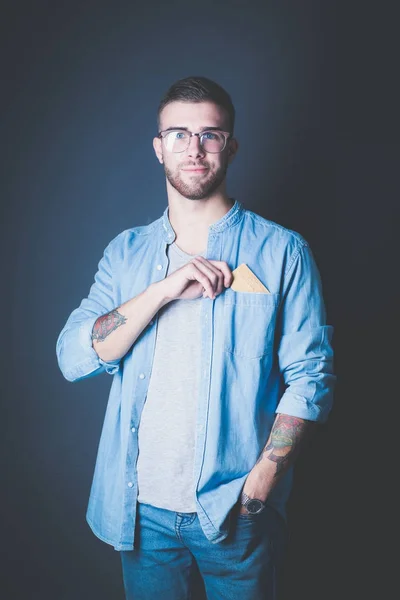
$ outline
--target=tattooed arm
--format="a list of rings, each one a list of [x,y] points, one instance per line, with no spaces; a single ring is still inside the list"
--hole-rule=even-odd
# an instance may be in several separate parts
[[[250,498],[256,498],[265,501],[273,488],[290,465],[292,465],[298,454],[301,447],[316,425],[314,422],[283,414],[278,414],[276,418],[266,445],[263,450],[253,469],[246,480],[243,490]],[[246,512],[246,509],[242,507],[242,512]]]
[[[142,293],[119,307],[98,318],[94,324],[92,331],[92,344],[98,355],[103,361],[112,361],[123,357],[158,310],[163,306],[173,300],[180,299],[190,300],[207,296],[212,298],[221,293],[224,288],[231,284],[232,276],[228,265],[222,261],[209,261],[200,256],[195,258],[160,281],[152,284]]]
[[[92,331],[92,345],[100,358],[105,361],[109,361],[116,360],[123,357],[159,309],[166,303],[166,299],[160,294],[159,289],[156,285],[152,284],[142,293],[106,314],[99,317],[94,324]]]

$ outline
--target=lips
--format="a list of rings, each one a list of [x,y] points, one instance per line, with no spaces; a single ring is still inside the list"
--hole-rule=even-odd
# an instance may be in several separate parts
[[[183,171],[190,172],[203,172],[208,170],[208,168],[203,166],[189,166],[185,168],[182,168]]]

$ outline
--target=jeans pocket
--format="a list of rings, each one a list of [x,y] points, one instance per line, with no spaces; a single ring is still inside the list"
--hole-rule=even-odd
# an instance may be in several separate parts
[[[249,513],[247,514],[239,512],[238,515],[238,519],[244,520],[247,521],[257,521],[261,518],[262,512],[257,514],[253,514]]]

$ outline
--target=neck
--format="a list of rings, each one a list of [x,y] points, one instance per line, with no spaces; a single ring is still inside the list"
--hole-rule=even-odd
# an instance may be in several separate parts
[[[234,203],[232,198],[220,196],[201,200],[190,200],[183,197],[168,200],[169,209],[168,213],[170,222],[177,236],[181,232],[189,230],[193,233],[207,231],[208,227],[222,218],[232,207]]]
[[[207,246],[208,234],[209,226],[221,219],[233,206],[234,200],[228,197],[217,197],[201,200],[189,200],[182,197],[181,200],[177,199],[173,200],[169,199],[169,220],[175,232],[177,245],[183,250],[191,254],[201,253]]]

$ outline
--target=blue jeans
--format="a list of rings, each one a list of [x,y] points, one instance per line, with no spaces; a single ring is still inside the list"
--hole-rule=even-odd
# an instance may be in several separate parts
[[[133,551],[120,551],[126,600],[187,600],[197,598],[194,575],[197,571],[201,576],[205,591],[203,597],[209,600],[277,600],[278,569],[282,561],[286,540],[286,525],[280,515],[268,505],[260,515],[248,516],[239,514],[238,507],[234,507],[228,537],[220,543],[211,543],[204,535],[196,513],[179,513],[139,503],[138,507],[135,546]]]

